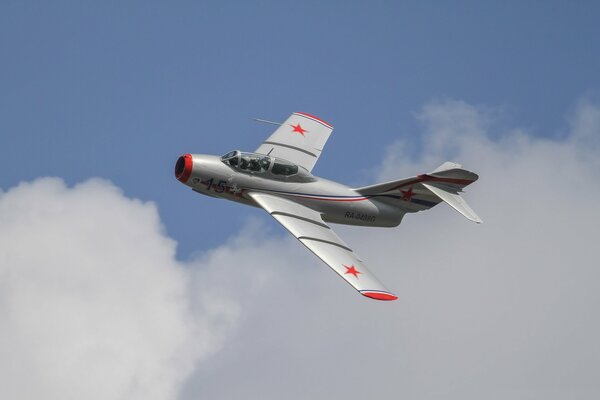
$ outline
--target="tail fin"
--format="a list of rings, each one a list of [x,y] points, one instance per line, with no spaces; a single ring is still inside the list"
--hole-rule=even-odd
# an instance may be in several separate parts
[[[373,185],[355,189],[359,193],[375,200],[401,208],[404,212],[415,212],[428,209],[443,201],[459,212],[468,219],[477,223],[483,222],[459,194],[464,188],[478,179],[478,174],[462,169],[461,165],[450,162],[446,162],[428,174],[420,175],[410,178]]]

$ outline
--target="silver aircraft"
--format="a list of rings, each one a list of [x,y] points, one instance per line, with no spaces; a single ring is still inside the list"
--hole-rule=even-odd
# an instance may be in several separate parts
[[[277,130],[253,152],[232,151],[222,156],[191,154],[182,155],[176,162],[175,175],[178,180],[199,193],[262,208],[280,223],[305,246],[365,297],[380,300],[394,300],[398,297],[389,292],[367,269],[364,263],[345,242],[340,239],[327,223],[332,223],[372,227],[397,227],[405,214],[429,209],[443,201],[470,220],[478,223],[483,222],[459,195],[463,188],[479,179],[477,175],[452,162],[446,162],[430,173],[403,179],[353,189],[345,185],[314,176],[311,172],[333,130],[332,126],[321,119],[305,113],[295,112]]]

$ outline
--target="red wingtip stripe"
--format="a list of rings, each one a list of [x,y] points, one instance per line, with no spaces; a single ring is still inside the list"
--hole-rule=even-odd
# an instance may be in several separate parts
[[[313,115],[306,113],[300,112],[296,112],[293,114],[295,114],[307,117],[315,120],[327,126],[328,128],[333,129],[333,126],[328,123],[325,121]]]
[[[362,295],[373,299],[387,301],[392,301],[398,299],[398,297],[390,293],[382,292],[374,292],[364,291],[360,293],[362,294]]]

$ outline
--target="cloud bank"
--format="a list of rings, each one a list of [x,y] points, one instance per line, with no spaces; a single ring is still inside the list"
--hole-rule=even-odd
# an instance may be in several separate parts
[[[234,305],[205,304],[205,313],[194,313],[189,284],[189,273],[175,259],[175,242],[164,234],[156,208],[153,204],[128,199],[109,182],[97,178],[68,189],[61,179],[43,178],[30,183],[24,183],[0,195],[0,348],[1,398],[10,399],[171,399],[176,397],[182,380],[192,371],[195,362],[219,347],[223,323],[211,318],[211,310],[219,306],[219,317],[227,322],[236,317]]]
[[[373,181],[393,179],[431,170],[449,158],[480,174],[481,179],[469,188],[466,198],[486,223],[473,225],[445,205],[406,218],[398,229],[335,228],[400,299],[390,304],[367,300],[353,291],[283,230],[253,219],[226,243],[184,264],[175,259],[175,242],[164,234],[155,205],[127,198],[109,182],[94,179],[69,189],[60,179],[44,178],[17,186],[0,195],[0,371],[4,376],[0,391],[1,398],[196,399],[228,399],[251,398],[273,399],[402,397],[426,399],[589,398],[597,391],[600,326],[596,310],[600,300],[600,278],[595,255],[600,209],[599,159],[600,107],[582,100],[568,117],[568,128],[554,139],[537,138],[525,129],[505,127],[500,111],[450,100],[429,103],[416,116],[424,127],[419,137],[391,144]]]

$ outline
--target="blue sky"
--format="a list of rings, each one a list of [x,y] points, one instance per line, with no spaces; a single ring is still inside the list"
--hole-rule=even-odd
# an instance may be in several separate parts
[[[565,114],[581,96],[597,94],[600,81],[599,9],[595,2],[571,4],[560,2],[326,2],[34,2],[4,1],[0,7],[0,138],[2,147],[0,187],[6,189],[21,181],[43,176],[61,176],[70,184],[95,176],[110,179],[130,196],[157,202],[168,232],[180,242],[180,257],[219,244],[247,215],[259,212],[193,195],[172,178],[173,162],[181,152],[223,153],[235,148],[254,150],[272,128],[251,122],[252,116],[281,121],[294,111],[305,111],[322,117],[337,128],[314,173],[350,184],[371,183],[373,167],[377,165],[387,146],[395,139],[414,136],[419,124],[413,115],[428,101],[443,98],[461,99],[469,103],[503,108],[507,123],[516,123],[541,136],[560,136]],[[398,171],[398,177],[421,171]]]

